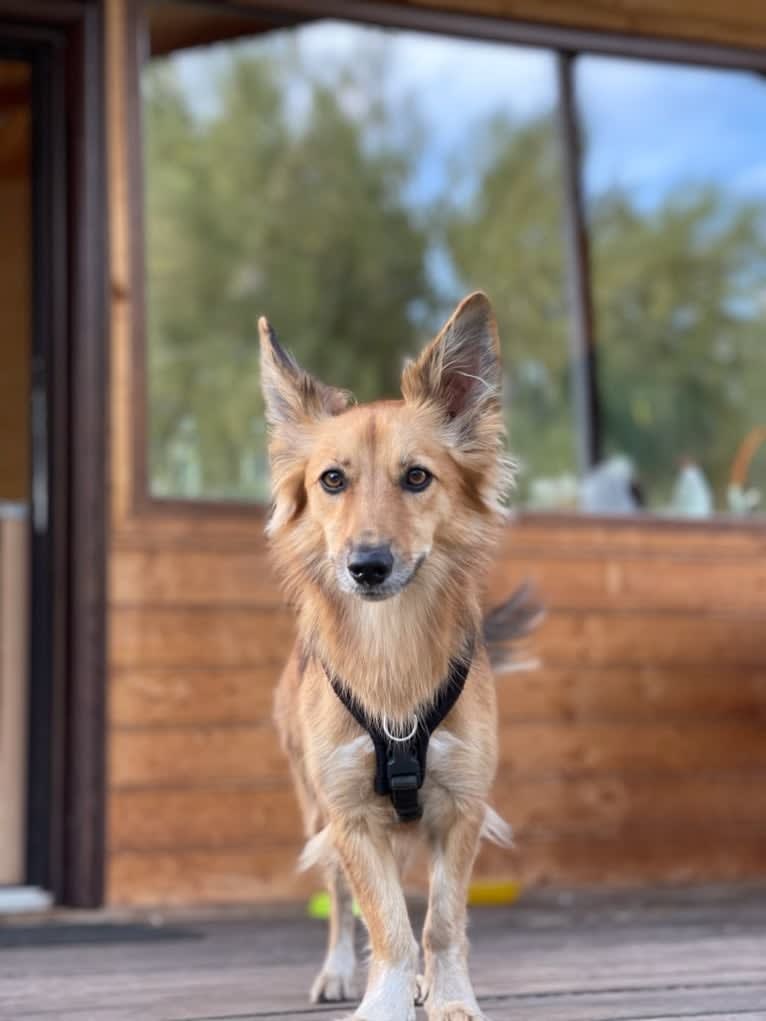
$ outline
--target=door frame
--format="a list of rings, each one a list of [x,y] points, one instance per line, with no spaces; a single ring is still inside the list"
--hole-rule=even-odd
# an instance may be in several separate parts
[[[107,223],[102,4],[96,0],[0,0],[0,50],[30,61],[32,68],[32,222],[33,472],[36,481],[31,517],[30,680],[26,883],[49,890],[58,904],[82,907],[100,907],[104,897],[105,826],[106,574],[108,403]]]

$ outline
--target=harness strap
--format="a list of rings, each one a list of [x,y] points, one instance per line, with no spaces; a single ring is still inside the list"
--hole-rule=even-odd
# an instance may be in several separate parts
[[[431,735],[451,711],[463,691],[473,657],[474,641],[471,637],[464,655],[451,660],[447,678],[438,690],[436,697],[422,713],[416,713],[417,725],[414,735],[408,740],[392,739],[378,723],[372,720],[354,698],[347,685],[323,664],[326,675],[336,695],[357,722],[369,735],[373,743],[376,759],[374,789],[376,794],[390,797],[400,821],[407,822],[420,819],[423,812],[417,793],[425,781],[428,747]]]

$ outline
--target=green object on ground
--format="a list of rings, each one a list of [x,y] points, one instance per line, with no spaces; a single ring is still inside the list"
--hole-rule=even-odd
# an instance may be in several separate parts
[[[322,891],[314,894],[310,897],[307,906],[307,913],[309,917],[317,919],[327,920],[330,916],[330,909],[331,905],[330,896],[327,891]],[[353,901],[353,912],[356,917],[360,917],[360,911],[357,902]]]
[[[330,914],[330,897],[328,892],[324,891],[313,894],[310,898],[307,905],[307,912],[309,917],[319,919],[328,919]]]

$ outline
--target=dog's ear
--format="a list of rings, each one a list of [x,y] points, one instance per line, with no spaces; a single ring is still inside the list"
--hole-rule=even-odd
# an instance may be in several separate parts
[[[431,403],[437,405],[447,419],[455,422],[459,433],[465,433],[478,418],[488,412],[497,413],[500,409],[500,395],[502,378],[498,332],[490,301],[483,292],[475,292],[462,301],[436,338],[426,347],[417,360],[406,364],[402,379],[402,394],[409,403]]]
[[[258,320],[260,345],[261,382],[268,424],[275,429],[286,426],[293,426],[341,413],[350,403],[350,395],[339,389],[326,385],[302,369],[291,355],[282,348],[271,325],[264,316]]]
[[[318,420],[341,413],[348,405],[350,396],[343,391],[325,385],[303,370],[291,355],[281,347],[267,318],[261,317],[259,321],[261,377],[267,420],[270,428],[269,451],[273,506],[267,530],[272,536],[299,514],[306,501],[304,480],[305,462],[310,442],[307,427]]]

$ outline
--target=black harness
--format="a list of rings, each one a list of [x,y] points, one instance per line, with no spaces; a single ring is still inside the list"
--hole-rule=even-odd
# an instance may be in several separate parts
[[[416,723],[411,734],[403,738],[396,737],[370,718],[354,699],[347,686],[324,665],[325,672],[336,695],[358,723],[369,735],[374,745],[376,760],[374,787],[375,793],[382,796],[389,795],[399,820],[405,822],[417,821],[423,815],[418,793],[425,779],[427,754],[430,737],[454,706],[462,692],[471,666],[474,644],[471,639],[463,657],[451,659],[448,675],[438,692],[434,701],[421,713],[415,714]]]

